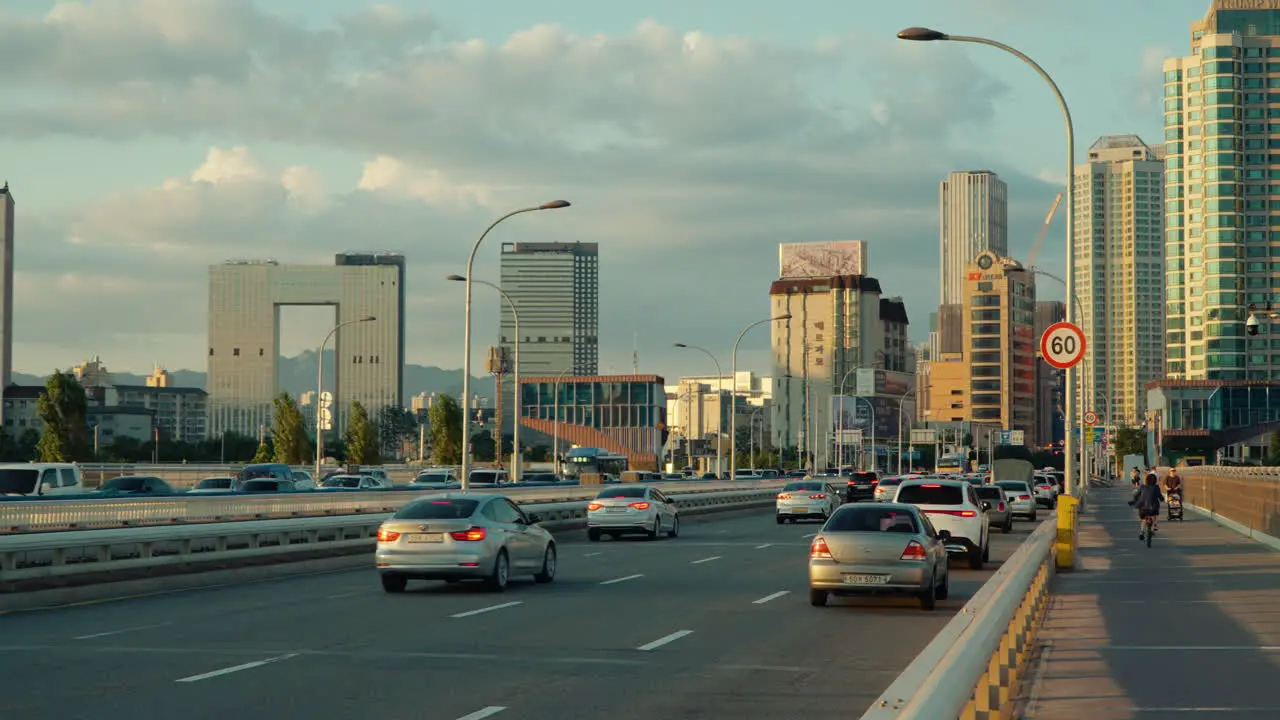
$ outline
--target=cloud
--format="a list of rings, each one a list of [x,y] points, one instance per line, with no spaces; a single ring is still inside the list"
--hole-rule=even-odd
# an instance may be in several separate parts
[[[400,249],[410,258],[410,359],[456,366],[460,321],[458,290],[438,278],[461,270],[472,240],[494,218],[510,209],[560,198],[572,200],[572,209],[512,219],[497,230],[479,260],[475,274],[496,278],[497,244],[517,240],[579,240],[601,243],[601,333],[606,364],[629,367],[632,333],[641,335],[641,356],[661,369],[688,360],[667,350],[673,340],[691,337],[727,349],[742,326],[768,311],[765,293],[776,272],[777,242],[860,238],[871,243],[871,268],[890,294],[904,294],[920,335],[935,299],[933,259],[937,251],[936,183],[951,169],[992,166],[971,149],[990,141],[1003,85],[972,63],[963,47],[865,38],[854,29],[797,48],[643,22],[626,34],[583,36],[551,23],[517,30],[500,43],[457,40],[430,17],[383,5],[315,30],[263,12],[250,2],[103,0],[63,4],[42,19],[0,15],[0,89],[23,101],[0,106],[0,141],[37,142],[73,137],[142,144],[156,136],[190,141],[189,172],[140,190],[122,190],[85,207],[23,220],[20,259],[26,291],[18,335],[27,343],[53,342],[53,318],[73,301],[40,296],[35,269],[60,263],[81,279],[125,272],[135,292],[94,291],[101,302],[77,305],[77,325],[99,346],[125,347],[116,328],[146,326],[158,336],[190,338],[167,364],[202,364],[205,265],[236,257],[272,257],[284,262],[331,262],[332,253],[352,249]],[[1012,218],[1029,248],[1054,190],[1044,182],[996,168],[1013,188]],[[345,177],[312,161],[309,148],[350,158],[360,170]],[[477,297],[479,318],[497,316],[492,298]],[[84,352],[84,335],[65,338],[67,352]],[[279,167],[259,160],[254,149],[269,147]],[[746,350],[742,357],[763,361],[764,351]]]
[[[1129,80],[1131,102],[1140,110],[1149,111],[1158,109],[1163,98],[1163,85],[1162,81],[1163,63],[1168,58],[1175,57],[1176,53],[1170,48],[1163,46],[1149,46],[1142,48],[1138,72]]]

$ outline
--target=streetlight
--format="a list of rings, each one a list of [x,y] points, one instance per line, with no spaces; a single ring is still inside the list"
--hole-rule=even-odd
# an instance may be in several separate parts
[[[898,405],[897,425],[898,443],[897,459],[898,465],[897,471],[900,476],[902,472],[903,428],[903,405],[906,398],[915,395],[915,390],[909,390],[900,397]]]
[[[912,26],[896,34],[899,39],[914,41],[947,41],[973,43],[994,47],[1013,55],[1031,67],[1050,87],[1064,116],[1066,129],[1066,200],[1068,208],[1065,219],[1066,249],[1066,284],[1068,303],[1074,302],[1075,251],[1074,240],[1074,128],[1069,108],[1065,99],[1053,78],[1037,63],[1028,56],[1013,47],[997,41],[980,37],[951,35],[932,29]],[[1075,375],[1068,373],[1066,391],[1066,417],[1076,416],[1077,428],[1083,428],[1083,403],[1077,403],[1075,397],[1077,380]],[[1068,429],[1064,441],[1064,483],[1067,494],[1072,496],[1072,480],[1075,457],[1075,442],[1072,434]],[[1084,492],[1088,485],[1084,463],[1080,462],[1079,474],[1080,492]]]
[[[519,214],[537,211],[559,209],[569,207],[570,203],[564,200],[556,200],[539,205],[515,210],[500,217],[487,227],[472,247],[467,264],[464,280],[465,284],[464,317],[464,351],[462,401],[462,440],[461,481],[463,489],[469,489],[470,455],[470,430],[471,424],[470,407],[472,302],[472,278],[474,261],[480,246],[489,232],[505,220]]]
[[[731,381],[734,385],[731,389],[730,406],[730,480],[737,480],[736,471],[737,467],[736,458],[736,379],[737,355],[740,344],[748,331],[760,325],[778,321],[789,321],[793,316],[789,313],[758,321],[747,325],[739,335],[733,347],[731,355]]]
[[[559,420],[559,387],[562,379],[575,368],[571,367],[564,369],[557,377],[553,386],[554,405],[553,408],[553,472],[559,479],[560,473],[559,446],[559,434],[558,430]]]
[[[477,279],[473,282],[492,288],[505,300],[513,313],[515,338],[514,343],[513,374],[515,405],[515,420],[513,426],[513,445],[514,457],[512,463],[512,480],[519,483],[521,476],[522,456],[520,440],[521,397],[520,374],[520,355],[521,339],[519,314],[517,305],[511,297],[497,285],[491,282]],[[446,277],[448,281],[465,282],[468,278],[454,274]],[[502,428],[498,427],[497,455],[501,456]],[[469,487],[469,478],[464,477],[463,488]]]
[[[723,472],[723,449],[722,445],[723,425],[723,373],[718,361],[710,351],[700,346],[690,345],[682,343],[674,343],[672,347],[697,350],[707,355],[715,365],[718,378],[718,414],[716,430],[717,449],[717,464],[715,473],[718,480]]]
[[[341,328],[353,324],[377,321],[375,316],[367,316],[337,323],[325,337],[320,346],[318,357],[318,372],[316,406],[316,441],[315,482],[320,482],[324,453],[324,430],[322,426],[322,406],[324,375],[324,351],[328,343]]]
[[[844,458],[844,416],[842,403],[837,424],[837,475],[843,478]],[[869,399],[857,395],[856,399],[864,400],[870,409],[870,449],[874,464],[872,470],[876,469],[877,460],[874,433],[876,429],[875,406]],[[883,365],[883,360],[878,360],[871,363],[859,365],[849,369],[841,379],[838,388],[838,393],[841,398],[845,397],[845,382],[858,370]]]

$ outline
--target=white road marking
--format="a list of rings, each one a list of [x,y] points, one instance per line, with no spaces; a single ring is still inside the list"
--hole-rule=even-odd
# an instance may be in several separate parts
[[[497,714],[507,709],[505,706],[489,706],[456,719],[459,720],[481,720]]]
[[[166,626],[172,624],[168,622],[155,624],[130,627],[109,631],[73,637],[76,640],[85,640],[116,635],[130,632],[157,628]]]
[[[610,585],[627,581],[643,577],[643,574],[634,574],[600,582],[599,585]]]
[[[498,610],[523,605],[522,601],[511,602],[490,606],[471,611],[463,612],[451,615],[452,618],[463,618],[486,613]]]
[[[583,556],[586,558],[588,558],[601,555],[604,553],[601,552],[591,552],[593,553],[588,553]]]
[[[689,564],[700,564],[716,560],[721,559],[721,556],[711,556],[698,560],[693,561]]]
[[[790,591],[783,590],[785,591],[779,591],[763,597],[754,601],[753,604],[761,605],[786,595],[790,593]]]
[[[339,599],[343,598],[350,597],[368,592],[369,591],[354,591],[350,592],[336,594],[330,595],[325,599]]]
[[[756,546],[755,549],[764,549],[772,546],[774,544],[770,543],[767,543]]]
[[[635,649],[641,651],[650,651],[659,648],[689,635],[694,632],[691,630],[680,630],[646,644],[640,646]]]
[[[185,677],[174,681],[181,683],[188,683],[200,681],[259,667],[289,659],[298,656],[299,652],[287,654],[217,670],[201,674]]]
[[[719,535],[728,534],[730,530],[717,530],[719,531],[715,531],[711,534]]]

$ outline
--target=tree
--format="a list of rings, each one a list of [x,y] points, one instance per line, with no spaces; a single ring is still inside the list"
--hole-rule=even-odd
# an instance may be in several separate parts
[[[1115,429],[1113,444],[1116,457],[1121,459],[1127,455],[1136,454],[1145,456],[1147,447],[1146,437],[1143,429],[1126,426],[1120,426]]]
[[[259,444],[256,451],[251,460],[252,463],[269,463],[276,460],[275,452],[269,439],[264,438]]]
[[[495,460],[496,445],[490,430],[486,429],[473,435],[471,439],[471,448],[475,460],[479,462],[491,462]]]
[[[380,447],[378,427],[372,422],[365,407],[356,400],[351,406],[351,410],[346,425],[344,440],[347,463],[360,466],[380,464]]]
[[[433,464],[447,466],[460,465],[462,454],[462,417],[461,410],[454,398],[448,395],[438,395],[430,408],[428,414],[429,436]]]
[[[392,405],[384,408],[380,414],[378,426],[381,442],[381,454],[387,457],[398,456],[405,441],[410,439],[417,440],[418,424],[416,416],[411,412],[402,407]]]
[[[39,459],[44,462],[71,462],[89,459],[91,451],[86,422],[87,398],[83,387],[72,373],[55,370],[46,382],[46,392],[39,397],[37,406],[38,414],[45,427],[37,447]]]
[[[312,450],[304,418],[296,402],[288,393],[280,393],[273,402],[273,424],[271,433],[274,449],[274,458],[276,462],[292,465],[306,465],[312,460]]]

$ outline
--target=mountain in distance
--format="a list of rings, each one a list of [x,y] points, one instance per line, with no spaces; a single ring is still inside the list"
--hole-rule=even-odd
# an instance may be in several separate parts
[[[450,369],[406,363],[404,371],[404,401],[407,407],[412,397],[420,393],[460,396],[462,388],[462,373],[460,369]],[[305,351],[297,357],[281,357],[277,363],[281,388],[296,398],[303,393],[316,390],[317,371],[317,352]],[[177,387],[190,387],[206,389],[206,372],[191,370],[170,370],[171,385]],[[494,376],[472,377],[471,394],[491,399],[494,394]],[[116,385],[144,385],[148,375],[114,371],[108,363],[107,367]],[[12,382],[19,385],[43,385],[46,378],[24,373],[14,372]],[[333,350],[325,351],[326,380],[332,383]]]

